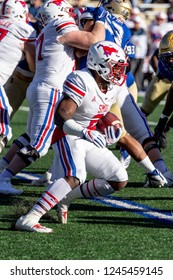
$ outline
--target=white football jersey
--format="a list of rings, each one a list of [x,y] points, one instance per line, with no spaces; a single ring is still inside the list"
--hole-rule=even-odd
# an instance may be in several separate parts
[[[37,83],[41,82],[60,89],[61,92],[62,86],[64,81],[66,77],[74,68],[75,63],[74,56],[74,48],[66,44],[62,45],[58,40],[58,37],[66,33],[71,31],[78,30],[78,28],[73,19],[68,17],[69,16],[64,16],[64,17],[51,21],[42,31],[39,35],[36,41],[36,69],[34,78],[33,82]]]
[[[112,84],[107,92],[108,93],[104,93],[100,90],[91,73],[86,67],[82,70],[78,70],[73,72],[69,75],[64,83],[63,92],[75,101],[78,106],[77,110],[73,116],[73,119],[78,123],[82,125],[82,127],[90,129],[95,129],[96,124],[101,117],[107,113],[112,105],[116,102],[117,96],[119,92],[119,87]]]
[[[4,85],[13,72],[16,67],[23,56],[23,53],[21,49],[21,43],[26,42],[34,42],[36,38],[36,32],[33,28],[33,27],[28,24],[27,23],[18,21],[14,19],[1,16],[0,17],[0,85]]]

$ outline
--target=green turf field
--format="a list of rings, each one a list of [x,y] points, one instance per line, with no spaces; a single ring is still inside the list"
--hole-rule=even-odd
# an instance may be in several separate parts
[[[127,187],[108,200],[86,200],[78,199],[71,205],[68,217],[68,225],[57,225],[56,213],[55,209],[51,210],[48,215],[41,220],[43,224],[53,228],[54,233],[50,235],[15,231],[13,227],[16,220],[19,216],[26,213],[37,200],[44,190],[44,187],[32,187],[26,182],[17,178],[12,181],[15,187],[24,189],[24,193],[19,197],[12,197],[0,196],[0,259],[3,260],[173,260],[173,244],[172,240],[173,232],[173,222],[172,218],[173,204],[173,188],[164,188],[160,189],[143,187],[143,182],[145,178],[143,170],[139,168],[136,162],[132,161],[128,170],[129,180]],[[20,110],[15,116],[12,122],[13,132],[14,138],[18,136],[25,131],[27,112]],[[46,156],[25,170],[35,174],[41,174],[49,168],[52,158],[52,149]],[[169,144],[167,150],[163,150],[163,156],[169,168],[173,170],[173,162],[172,164],[173,153],[172,149],[173,143],[173,132],[171,131],[169,137]],[[149,117],[149,121],[156,122],[162,109],[160,105],[157,110]],[[118,155],[118,151],[113,151]]]

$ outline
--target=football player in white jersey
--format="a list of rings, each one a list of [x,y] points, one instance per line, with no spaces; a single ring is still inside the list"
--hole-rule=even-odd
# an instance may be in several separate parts
[[[19,63],[15,69],[12,75],[5,84],[4,87],[7,96],[9,100],[9,102],[12,108],[12,112],[10,116],[10,120],[12,120],[12,119],[19,108],[22,104],[26,97],[26,91],[29,85],[33,78],[34,74],[34,73],[30,71],[28,64],[25,57],[23,57],[23,58]],[[41,28],[38,22],[39,21],[33,22],[30,21],[30,13],[29,15],[29,19],[28,24],[32,26],[36,31],[37,35],[40,33]]]
[[[118,97],[118,103],[121,110],[122,115],[125,127],[128,133],[134,137],[138,141],[141,143],[144,149],[155,166],[155,168],[159,170],[164,176],[168,180],[167,186],[171,186],[173,183],[173,175],[171,171],[167,169],[167,168],[160,152],[159,147],[155,140],[147,122],[146,118],[134,100],[133,96],[129,92],[125,83],[121,88],[121,93]],[[119,22],[119,25],[121,22],[121,28],[115,28],[116,25],[113,25],[113,19],[110,23],[114,26],[109,25],[108,33],[114,33],[115,37],[108,35],[107,40],[114,41],[118,39],[124,48],[125,43],[127,43],[128,39],[126,35],[126,29],[123,30],[123,23],[122,19],[123,15],[125,15],[130,12],[124,4],[127,1],[119,0],[121,1],[115,0],[106,1],[108,0],[102,0],[101,5],[108,11],[110,11],[112,16],[116,16],[114,20]],[[91,31],[92,30],[91,26],[92,22],[88,24]],[[106,23],[105,28],[106,30],[107,25]],[[148,185],[151,183],[148,181]]]
[[[3,159],[4,169],[0,176],[0,193],[7,194],[21,194],[22,190],[17,190],[11,185],[10,181],[12,177],[24,168],[29,165],[34,161],[46,154],[50,145],[53,131],[55,127],[53,119],[54,119],[54,109],[61,96],[63,83],[66,76],[75,68],[74,47],[80,47],[81,49],[88,50],[90,45],[105,38],[104,22],[106,13],[102,7],[97,9],[95,15],[96,24],[92,32],[88,32],[80,31],[71,15],[72,6],[66,0],[58,0],[56,1],[47,1],[45,4],[48,9],[50,8],[56,11],[56,19],[51,20],[43,29],[39,35],[36,42],[36,68],[34,77],[27,91],[27,98],[29,102],[30,109],[28,117],[26,133],[22,134],[17,140],[15,140]],[[46,24],[49,19],[50,14],[44,13],[42,19]]]
[[[33,43],[36,38],[36,32],[32,27],[27,24],[28,16],[28,10],[27,5],[24,1],[14,0],[6,0],[1,3],[0,22],[0,85],[0,108],[1,112],[0,117],[0,153],[7,143],[8,140],[12,137],[12,133],[10,125],[10,116],[12,109],[10,105],[3,86],[12,74],[17,65],[21,59],[25,56],[29,65],[31,71],[35,71],[35,47]]]
[[[125,54],[122,48],[118,45],[109,41],[100,41],[90,47],[87,60],[87,67],[82,70],[77,70],[68,75],[63,86],[63,93],[62,98],[57,107],[55,113],[55,124],[58,125],[59,133],[59,138],[54,147],[56,151],[57,160],[56,173],[56,180],[49,186],[29,213],[19,218],[16,223],[15,228],[19,230],[44,233],[52,232],[52,229],[42,226],[39,222],[40,218],[62,200],[65,195],[85,182],[88,171],[95,179],[88,182],[89,187],[94,185],[91,191],[97,196],[99,192],[99,186],[105,189],[111,189],[112,192],[120,190],[126,186],[128,179],[127,173],[124,167],[112,152],[105,146],[115,144],[119,139],[123,131],[123,126],[116,130],[113,126],[109,126],[104,129],[105,134],[101,134],[96,128],[97,121],[108,112],[111,106],[116,100],[118,94],[127,77],[125,73],[127,65]],[[153,170],[155,168],[151,163]]]
[[[153,137],[146,119],[135,102],[133,98],[129,93],[127,89],[126,85],[123,85],[122,91],[118,98],[120,107],[121,107],[124,123],[125,121],[125,126],[130,134],[131,135],[142,144],[147,153],[157,169],[163,173],[165,173],[165,175],[168,179],[168,186],[172,185],[173,180],[171,171],[167,171],[164,160],[162,158],[160,153],[159,148]],[[130,13],[130,5],[128,0],[124,1],[123,0],[117,1],[118,0],[107,1],[102,0],[102,5],[109,11],[113,14],[108,16],[112,19],[108,21],[106,18],[105,30],[106,28],[106,36],[107,40],[112,40],[111,37],[116,43],[116,41],[124,47],[127,43],[130,37],[131,36],[127,33],[127,28],[124,23]],[[94,11],[94,8],[89,8],[80,16],[81,24],[84,25],[85,24],[84,28],[88,28],[88,31],[92,30],[94,22],[93,21],[92,11]],[[132,146],[131,140],[127,134],[123,133],[120,139],[118,144],[126,150],[128,150],[130,155],[136,160],[135,156],[136,152],[133,154],[129,150]],[[47,177],[48,175],[48,181],[50,178],[50,174],[46,173],[44,178],[40,180],[32,182],[33,184],[46,183]],[[155,181],[150,176],[145,184],[146,185],[154,186]],[[114,105],[111,109],[111,111],[117,114],[117,109],[118,107]],[[110,36],[114,34],[114,36]],[[157,187],[157,181],[156,184]]]

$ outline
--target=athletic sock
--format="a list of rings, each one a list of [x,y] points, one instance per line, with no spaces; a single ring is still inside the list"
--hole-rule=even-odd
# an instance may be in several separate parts
[[[34,206],[33,209],[39,211],[43,215],[56,205],[56,204],[72,190],[69,184],[62,178],[56,181],[50,186],[47,189],[38,201]]]
[[[102,179],[96,179],[93,179],[77,187],[70,192],[65,196],[61,202],[64,204],[69,204],[69,203],[78,198],[85,198],[103,196],[108,195],[114,193],[115,191],[106,180]],[[67,200],[67,203],[66,202]]]
[[[140,166],[144,169],[146,173],[151,172],[156,168],[150,160],[148,156],[146,156],[142,161],[138,162],[139,166]]]
[[[10,180],[15,174],[10,171],[10,170],[6,168],[7,169],[4,169],[0,175],[0,179],[3,180],[3,179]]]
[[[3,157],[0,161],[0,171],[2,171],[8,166],[9,162],[4,158]]]
[[[161,158],[157,160],[154,162],[155,169],[156,168],[161,172],[162,172],[163,175],[166,171],[167,173],[167,168],[166,168],[164,160]]]

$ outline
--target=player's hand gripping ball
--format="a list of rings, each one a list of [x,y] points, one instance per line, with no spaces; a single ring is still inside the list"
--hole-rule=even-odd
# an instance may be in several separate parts
[[[115,130],[119,129],[117,128],[122,128],[122,124],[120,120],[117,115],[113,114],[115,113],[108,112],[106,115],[99,119],[98,123],[97,124],[97,128],[100,132],[104,134],[104,129],[108,127],[109,126],[114,126]]]
[[[114,114],[110,112],[107,113],[107,114],[100,119],[99,120],[97,124],[97,129],[103,134],[105,134],[107,143],[109,145],[111,145],[119,141],[120,138],[122,134],[123,130],[123,126],[119,118]]]

